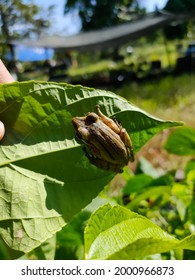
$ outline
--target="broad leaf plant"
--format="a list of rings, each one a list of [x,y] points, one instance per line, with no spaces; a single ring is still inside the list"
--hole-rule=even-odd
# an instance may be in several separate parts
[[[61,83],[28,81],[0,85],[0,119],[5,125],[6,133],[0,145],[0,237],[2,242],[11,249],[25,253],[29,252],[38,247],[46,241],[54,237],[56,232],[60,231],[78,213],[92,201],[115,175],[115,173],[102,170],[91,164],[83,151],[84,144],[77,141],[71,119],[76,116],[83,116],[95,110],[95,106],[99,105],[103,113],[111,118],[116,117],[122,124],[130,135],[135,153],[152,137],[163,129],[181,125],[180,122],[165,121],[152,116],[133,105],[123,98],[111,92]],[[163,245],[161,251],[171,250],[171,248],[184,247],[195,249],[194,237],[190,237],[186,240],[180,242],[145,218],[120,206],[112,208],[109,204],[100,209],[92,215],[86,228],[85,237],[85,259],[140,258],[146,255],[158,252],[159,243]],[[144,245],[145,250],[140,254],[132,249]],[[120,231],[120,240],[116,241],[116,235]],[[106,251],[102,240],[107,240]],[[149,250],[151,245],[157,249]],[[124,240],[125,236],[129,237]]]

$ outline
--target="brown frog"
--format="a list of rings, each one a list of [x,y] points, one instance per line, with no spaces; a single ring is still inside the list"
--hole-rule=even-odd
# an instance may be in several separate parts
[[[117,172],[121,173],[124,166],[128,164],[129,161],[134,161],[133,149],[131,140],[125,128],[124,128],[118,123],[116,119],[113,120],[104,115],[100,110],[99,104],[96,107],[98,115],[93,112],[89,112],[86,116],[82,117],[73,117],[72,121],[78,137],[83,140],[89,149],[90,153],[85,149],[86,156],[88,157],[91,163],[100,168],[108,171]]]

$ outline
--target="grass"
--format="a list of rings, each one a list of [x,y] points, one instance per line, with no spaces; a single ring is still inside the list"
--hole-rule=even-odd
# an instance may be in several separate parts
[[[113,64],[111,60],[102,60],[94,64],[90,64],[86,66],[87,65],[77,68],[72,68],[68,69],[68,75],[72,77],[78,76],[82,76],[97,73],[101,73],[99,72],[110,70],[108,69],[112,68],[112,64]]]
[[[133,82],[125,85],[119,89],[113,91],[124,97],[132,103],[152,114],[153,114],[157,117],[173,120],[179,120],[184,121],[187,125],[191,126],[195,126],[194,120],[195,104],[195,76],[186,74],[181,76],[171,76],[171,75],[157,79],[139,83]]]
[[[176,50],[177,41],[171,42],[165,42],[162,35],[158,40],[159,41],[148,42],[146,38],[143,38],[137,41],[132,44],[133,52],[130,54],[127,53],[127,49],[128,45],[123,46],[119,51],[119,52],[123,57],[125,59],[115,62],[114,63],[108,49],[107,57],[103,59],[96,53],[89,53],[87,57],[84,60],[82,55],[78,55],[77,60],[78,58],[79,64],[77,67],[72,67],[68,70],[68,74],[71,78],[75,78],[81,76],[91,75],[95,75],[99,73],[106,73],[111,70],[116,69],[126,69],[133,66],[133,70],[139,69],[139,65],[145,63],[149,66],[152,61],[160,60],[163,69],[169,67],[173,67],[177,58],[178,54]],[[185,40],[182,44],[186,45]],[[85,63],[87,59],[88,63]]]
[[[174,43],[166,43],[161,40],[161,42],[157,43],[156,42],[152,43],[148,43],[144,40],[140,40],[136,45],[133,53],[131,56],[127,56],[125,60],[126,63],[129,64],[134,61],[135,65],[138,62],[145,61],[149,62],[155,60],[160,60],[163,68],[174,66],[177,56],[176,47],[175,49],[176,42]]]

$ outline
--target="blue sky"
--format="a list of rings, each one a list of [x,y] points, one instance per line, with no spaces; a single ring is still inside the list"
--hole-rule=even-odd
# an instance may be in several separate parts
[[[155,6],[156,6],[160,9],[162,9],[165,5],[167,1],[168,0],[140,0],[139,2],[141,3],[143,7],[144,7],[150,12],[155,10]]]
[[[51,33],[54,34],[69,35],[77,33],[80,27],[80,22],[76,13],[74,13],[64,16],[63,13],[65,0],[45,0],[47,1],[34,0],[33,2],[36,4],[43,7],[47,7],[54,4],[56,5],[54,15],[53,15],[51,20],[52,24]],[[146,8],[148,12],[154,11],[156,6],[160,9],[162,9],[165,5],[167,1],[168,0],[139,0],[142,6]],[[33,1],[25,1],[27,2],[31,2]]]

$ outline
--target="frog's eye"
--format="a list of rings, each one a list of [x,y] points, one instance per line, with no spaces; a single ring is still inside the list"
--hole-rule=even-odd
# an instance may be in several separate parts
[[[92,124],[93,123],[97,122],[97,121],[99,118],[97,114],[93,113],[89,113],[86,117],[85,124],[88,125]]]

